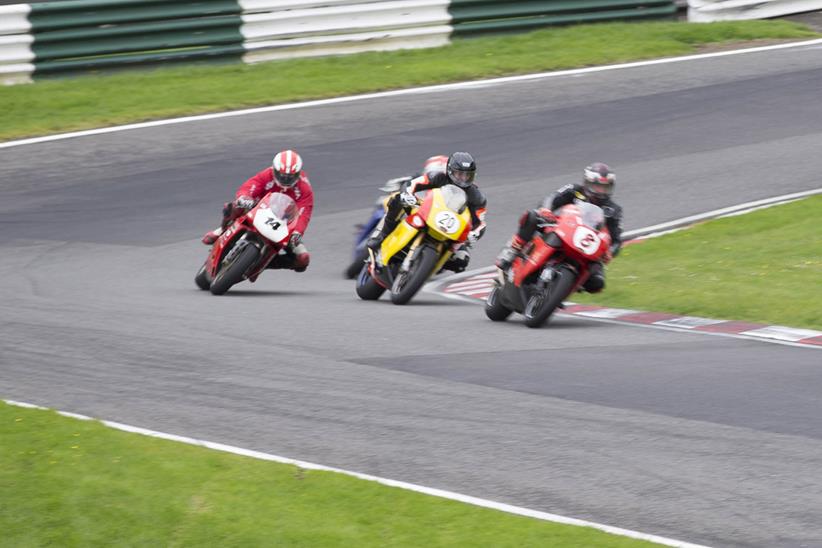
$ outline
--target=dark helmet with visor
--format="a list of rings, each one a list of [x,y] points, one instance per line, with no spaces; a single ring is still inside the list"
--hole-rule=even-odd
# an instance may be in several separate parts
[[[615,182],[615,175],[607,165],[603,163],[598,162],[590,165],[584,169],[583,186],[584,192],[589,201],[595,204],[600,205],[608,201],[613,193]]]
[[[476,174],[476,163],[471,155],[465,152],[455,152],[449,157],[447,167],[447,174],[451,182],[464,189],[470,186],[474,181]]]

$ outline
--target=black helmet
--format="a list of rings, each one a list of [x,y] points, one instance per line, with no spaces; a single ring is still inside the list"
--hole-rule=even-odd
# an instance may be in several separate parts
[[[613,192],[615,181],[615,175],[606,164],[597,162],[587,166],[584,170],[583,186],[584,192],[589,201],[595,204],[600,205],[608,201]]]
[[[466,188],[472,184],[476,175],[476,164],[472,156],[465,152],[455,152],[449,157],[447,165],[447,174],[452,183],[462,188]]]

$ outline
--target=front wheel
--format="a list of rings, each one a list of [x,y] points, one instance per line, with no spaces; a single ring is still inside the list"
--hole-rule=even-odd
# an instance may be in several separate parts
[[[485,308],[485,312],[488,318],[495,322],[504,321],[509,317],[512,312],[512,310],[504,306],[501,301],[502,287],[496,284],[486,299]]]
[[[576,281],[576,277],[574,273],[567,268],[559,268],[555,275],[554,279],[543,290],[535,292],[528,300],[524,312],[526,326],[534,328],[542,326],[548,319],[554,311],[570,293]]]
[[[258,259],[259,251],[254,245],[248,244],[233,257],[228,263],[223,265],[212,282],[210,288],[211,293],[215,295],[223,295],[234,285],[242,280],[245,274]]]
[[[428,245],[422,245],[417,251],[407,272],[399,272],[393,283],[391,290],[391,301],[395,304],[401,305],[408,303],[428,279],[437,262],[439,255],[438,251],[434,248]]]
[[[385,292],[385,288],[376,282],[369,272],[369,263],[365,263],[361,268],[357,279],[356,292],[359,297],[364,300],[377,300]]]

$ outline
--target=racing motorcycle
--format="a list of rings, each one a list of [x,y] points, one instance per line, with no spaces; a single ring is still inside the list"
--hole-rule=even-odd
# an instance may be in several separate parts
[[[524,315],[526,325],[530,327],[541,327],[569,295],[581,288],[590,275],[590,267],[605,258],[611,243],[611,238],[605,226],[605,217],[602,208],[587,202],[577,201],[559,209],[555,218],[546,220],[532,240],[523,250],[524,257],[518,257],[506,271],[500,269],[494,287],[487,297],[485,305],[486,316],[494,321],[504,321],[515,311]]]
[[[388,180],[384,186],[379,189],[383,194],[377,199],[367,223],[356,225],[357,232],[355,233],[356,237],[352,260],[344,271],[344,277],[347,279],[355,279],[369,257],[366,243],[370,235],[374,230],[382,219],[385,212],[385,203],[389,196],[400,189],[402,183],[412,180],[412,177],[401,177]]]
[[[408,215],[383,241],[377,253],[369,251],[369,259],[362,268],[357,279],[356,291],[359,297],[365,300],[377,300],[388,288],[393,304],[406,304],[432,275],[440,271],[458,247],[466,241],[472,225],[465,192],[457,186],[449,184],[442,187],[416,193],[417,204]]]
[[[195,283],[201,290],[210,290],[213,295],[224,295],[232,286],[246,279],[253,283],[266,267],[276,267],[274,262],[290,260],[285,250],[300,214],[293,199],[283,193],[268,193],[249,212],[238,217],[230,226],[226,228],[211,249],[208,257],[195,276]]]

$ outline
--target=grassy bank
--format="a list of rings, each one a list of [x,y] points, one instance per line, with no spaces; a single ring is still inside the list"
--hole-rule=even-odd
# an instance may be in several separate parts
[[[138,121],[374,91],[522,73],[560,69],[692,53],[701,45],[764,39],[799,39],[819,36],[801,26],[783,21],[742,21],[705,24],[670,23],[617,23],[550,29],[514,36],[459,40],[446,47],[421,50],[369,53],[347,56],[283,61],[262,64],[179,68],[42,82],[0,88],[0,140]]]
[[[818,227],[822,214],[822,196],[815,197],[738,216],[714,220],[691,228],[626,247],[623,252],[608,268],[608,288],[600,295],[581,295],[573,301],[617,307],[668,312],[721,319],[743,320],[822,330],[822,230]]]
[[[359,480],[335,473],[312,471],[113,430],[95,422],[65,418],[53,412],[13,407],[0,402],[0,490],[0,546],[109,546],[130,545],[153,546],[445,546],[636,547],[657,545],[608,534],[589,528],[567,526],[507,514]]]

